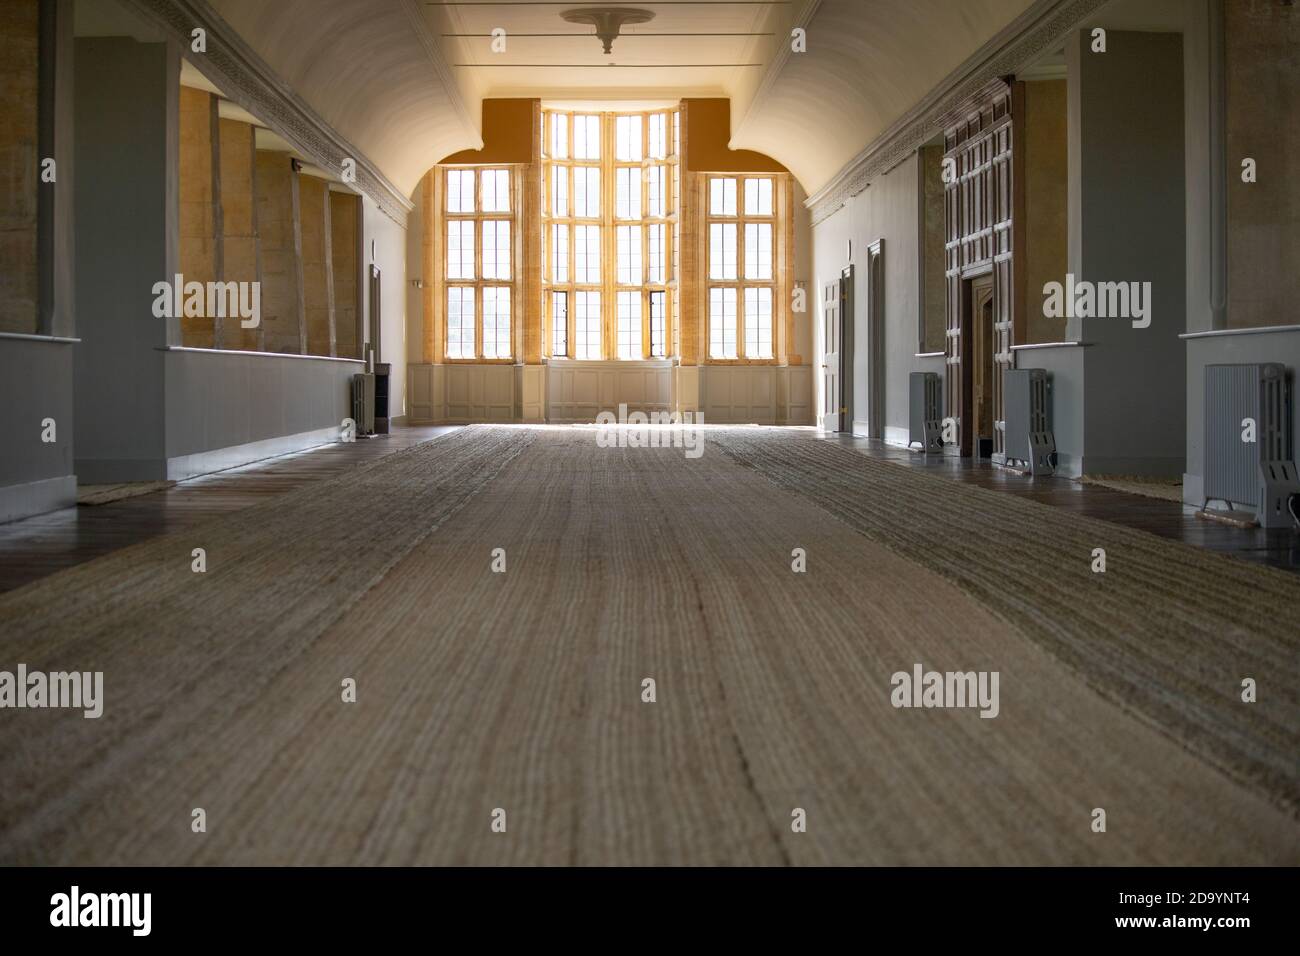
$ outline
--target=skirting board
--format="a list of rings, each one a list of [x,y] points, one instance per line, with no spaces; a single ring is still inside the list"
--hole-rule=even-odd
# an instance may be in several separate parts
[[[0,487],[0,524],[77,505],[77,481],[75,476],[69,475],[4,487]]]
[[[166,479],[176,481],[237,467],[257,461],[303,450],[340,440],[340,429],[332,426],[301,433],[168,459],[167,464]]]
[[[1091,456],[1084,453],[1081,472],[1088,475],[1131,475],[1157,477],[1177,477],[1182,475],[1186,462],[1184,458],[1139,458]]]
[[[884,429],[884,440],[886,444],[902,447],[907,447],[909,443],[910,433],[910,429],[902,427],[886,425]],[[917,446],[920,447],[919,441]]]

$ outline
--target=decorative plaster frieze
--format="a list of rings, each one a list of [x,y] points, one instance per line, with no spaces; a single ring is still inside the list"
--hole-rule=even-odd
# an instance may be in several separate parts
[[[961,115],[966,105],[988,86],[1003,78],[1013,76],[1034,60],[1056,46],[1110,0],[1039,0],[1009,25],[847,164],[830,182],[805,202],[815,226],[826,219],[867,187],[878,176],[895,167]]]
[[[314,164],[341,178],[344,158],[355,159],[355,186],[395,222],[404,226],[414,204],[366,157],[308,105],[271,68],[205,0],[124,0],[129,6],[160,27],[181,46],[184,56],[231,100],[262,120]],[[206,52],[201,55],[189,55],[192,31],[201,27],[206,33]]]

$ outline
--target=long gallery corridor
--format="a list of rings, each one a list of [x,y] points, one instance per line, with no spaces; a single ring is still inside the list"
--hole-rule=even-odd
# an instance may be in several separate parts
[[[435,926],[502,946],[655,937],[774,947],[817,953],[882,929],[925,941],[1081,939],[1143,928],[1288,930],[1300,838],[1300,4],[1293,0],[0,0],[0,885],[3,936],[155,937],[164,945],[407,946]]]

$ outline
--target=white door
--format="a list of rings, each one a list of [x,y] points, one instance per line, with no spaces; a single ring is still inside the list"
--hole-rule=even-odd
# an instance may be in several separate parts
[[[821,369],[822,378],[821,401],[818,417],[818,425],[823,431],[841,431],[840,416],[840,362],[839,351],[841,338],[839,282],[833,282],[823,286],[822,312],[823,322]]]

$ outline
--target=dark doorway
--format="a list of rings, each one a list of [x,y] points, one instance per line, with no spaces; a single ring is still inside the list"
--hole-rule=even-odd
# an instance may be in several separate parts
[[[994,376],[998,373],[995,357],[993,276],[990,272],[964,281],[962,291],[961,406],[960,453],[965,457],[991,458],[995,449],[995,393]]]

